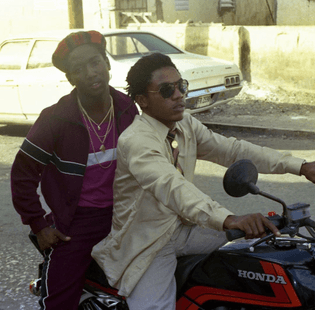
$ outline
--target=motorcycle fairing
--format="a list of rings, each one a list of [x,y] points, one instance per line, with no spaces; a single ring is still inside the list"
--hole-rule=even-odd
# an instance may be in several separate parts
[[[196,310],[207,302],[212,301],[221,301],[247,305],[254,305],[275,308],[291,308],[300,307],[301,303],[288,277],[283,269],[280,265],[263,261],[259,261],[265,274],[273,275],[277,278],[279,276],[283,278],[286,284],[276,283],[269,283],[270,286],[273,292],[273,296],[267,295],[262,295],[229,290],[211,287],[201,286],[194,286],[187,290],[183,296],[177,301],[177,309]],[[248,268],[250,268],[249,264]]]
[[[310,309],[315,309],[315,293],[314,295],[315,287],[315,270],[314,266],[300,267],[292,266],[286,270],[289,276],[293,279],[292,283],[295,283],[295,289],[300,299],[301,303],[307,307],[307,309],[312,308]]]

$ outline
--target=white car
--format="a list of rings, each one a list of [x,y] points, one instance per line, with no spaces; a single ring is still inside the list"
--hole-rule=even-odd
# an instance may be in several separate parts
[[[70,92],[72,87],[66,78],[64,73],[52,66],[51,57],[59,41],[75,30],[67,30],[12,38],[0,43],[0,123],[33,123],[38,116],[42,109],[55,103],[63,96]],[[107,52],[111,65],[111,78],[110,85],[121,91],[125,92],[126,83],[125,79],[130,68],[139,58],[148,53],[159,52],[169,55],[179,70],[183,78],[189,80],[189,90],[186,100],[188,112],[193,113],[204,111],[218,104],[229,101],[241,91],[243,83],[242,74],[237,66],[230,62],[187,52],[179,48],[150,32],[140,31],[114,30],[114,31],[103,32],[107,42]]]

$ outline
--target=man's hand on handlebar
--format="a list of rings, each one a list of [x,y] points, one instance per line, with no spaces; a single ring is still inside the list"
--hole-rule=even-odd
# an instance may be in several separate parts
[[[310,162],[308,163],[304,163],[301,167],[300,174],[305,176],[308,180],[314,183],[315,183],[315,162]]]
[[[244,231],[246,235],[244,239],[260,238],[265,236],[266,234],[265,228],[268,228],[271,232],[277,236],[281,235],[279,231],[276,226],[260,213],[254,214],[249,214],[241,216],[231,215],[226,218],[224,222],[223,226],[225,230],[238,229]]]
[[[58,230],[51,227],[46,227],[40,231],[36,234],[39,246],[42,251],[51,247],[56,244],[61,240],[62,241],[69,241],[71,238],[63,234]]]

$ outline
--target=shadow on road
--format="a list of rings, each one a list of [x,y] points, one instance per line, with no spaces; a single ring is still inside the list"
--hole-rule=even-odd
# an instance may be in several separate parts
[[[0,135],[10,136],[21,137],[25,137],[30,129],[31,127],[31,125],[23,125],[25,124],[19,125],[11,125],[0,124]]]

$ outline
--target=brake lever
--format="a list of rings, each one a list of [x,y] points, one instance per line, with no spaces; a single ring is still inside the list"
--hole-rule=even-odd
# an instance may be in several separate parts
[[[305,226],[305,227],[310,235],[314,238],[315,238],[315,232],[314,228],[309,226]]]
[[[250,252],[254,252],[254,248],[258,245],[272,238],[273,237],[275,237],[275,235],[271,233],[272,234],[268,234],[267,236],[261,238],[252,244],[249,248]]]
[[[298,234],[299,225],[298,223],[294,225],[294,224],[291,223],[290,226],[286,226],[278,231],[282,234],[287,234],[291,236],[289,237],[293,237]],[[262,238],[261,238],[252,244],[249,249],[251,251],[249,252],[254,252],[254,248],[258,245],[264,242],[269,240],[274,237],[275,238],[276,236],[272,233],[271,233],[266,236]]]

